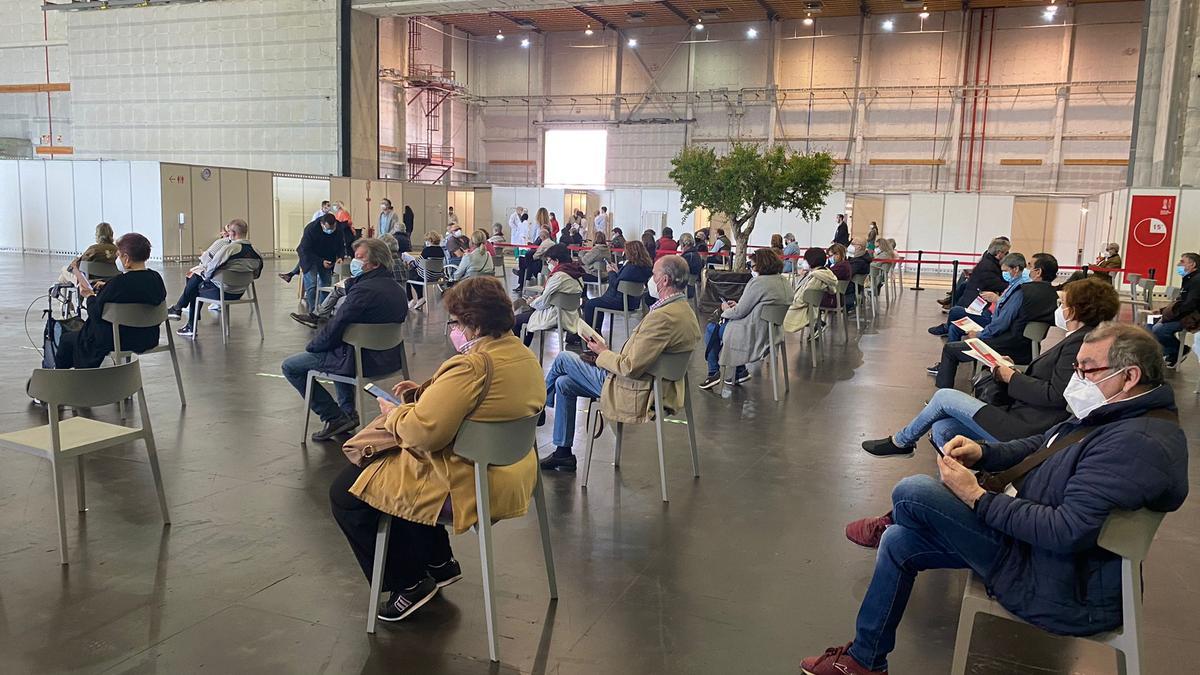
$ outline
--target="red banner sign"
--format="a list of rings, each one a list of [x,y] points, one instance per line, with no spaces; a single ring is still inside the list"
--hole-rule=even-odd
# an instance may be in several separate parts
[[[1128,238],[1125,249],[1124,267],[1128,273],[1136,273],[1149,278],[1151,268],[1156,271],[1154,275],[1162,284],[1167,279],[1172,262],[1170,258],[1174,220],[1176,209],[1176,196],[1134,195],[1131,201]]]

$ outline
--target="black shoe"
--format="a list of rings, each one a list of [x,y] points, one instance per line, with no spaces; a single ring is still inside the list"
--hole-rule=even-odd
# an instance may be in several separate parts
[[[937,336],[942,336],[948,334],[948,326],[945,324],[940,324],[928,328],[929,334]]]
[[[281,273],[277,275],[277,276],[286,283],[290,283],[293,278],[293,274],[289,273]]]
[[[904,448],[895,445],[891,437],[888,437],[883,439],[864,441],[861,445],[863,449],[873,456],[882,458],[895,457],[911,457],[914,453],[914,447]]]
[[[536,425],[537,427],[541,427],[545,425],[546,421],[546,412],[544,407],[539,414]]]
[[[719,374],[714,374],[706,377],[699,385],[700,388],[705,390],[710,389],[720,384],[721,380]]]
[[[358,426],[358,420],[344,414],[327,422],[321,430],[312,434],[310,438],[314,441],[325,441],[337,435],[351,431]]]
[[[429,565],[425,568],[430,576],[435,581],[437,588],[443,588],[452,584],[462,579],[462,574],[461,565],[453,558],[440,565]]]
[[[573,454],[559,457],[557,452],[539,461],[540,470],[551,470],[565,472],[576,472],[577,460]]]
[[[940,369],[940,362],[927,367],[926,371],[929,375],[933,376],[937,375]]]
[[[568,346],[575,346],[582,345],[582,339],[578,335],[572,334],[568,334],[566,341]]]
[[[425,578],[410,588],[394,592],[384,606],[380,608],[377,617],[382,621],[395,622],[405,619],[435,596],[439,587],[433,578],[427,575]]]
[[[289,315],[292,319],[301,324],[311,328],[316,328],[319,322],[319,318],[314,314],[310,313],[307,314],[291,313]]]
[[[170,307],[167,314],[169,320],[181,320],[182,316],[182,309],[174,307]]]

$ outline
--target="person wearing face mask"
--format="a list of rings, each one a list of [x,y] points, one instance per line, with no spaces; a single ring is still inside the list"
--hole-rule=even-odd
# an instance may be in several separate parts
[[[1177,264],[1176,272],[1181,277],[1180,286],[1180,293],[1174,302],[1162,310],[1161,317],[1151,328],[1152,332],[1162,348],[1163,356],[1168,367],[1176,368],[1180,350],[1178,333],[1182,331],[1193,332],[1200,330],[1200,273],[1200,254],[1188,252],[1182,254]],[[1184,346],[1183,351],[1184,357],[1191,351],[1190,347]]]
[[[952,322],[966,316],[965,308],[971,305],[982,292],[989,292],[997,294],[1004,292],[1010,283],[1003,279],[1000,261],[1006,257],[1012,248],[1007,236],[993,239],[981,258],[961,283],[957,283],[948,297],[939,302],[949,313],[946,321],[927,329],[930,334],[938,336],[946,336],[952,326]]]
[[[557,449],[540,463],[541,469],[574,472],[577,462],[572,450],[575,430],[576,403],[579,397],[599,399],[602,418],[615,423],[641,423],[650,420],[653,381],[646,371],[662,354],[694,350],[701,336],[695,313],[686,299],[685,290],[689,276],[688,266],[680,256],[670,255],[655,261],[650,281],[658,298],[625,341],[619,353],[611,350],[603,341],[593,339],[585,342],[588,351],[595,356],[586,360],[577,353],[563,350],[559,352],[545,377],[545,404],[555,410],[552,440]],[[682,382],[668,383],[661,393],[664,407],[670,410],[681,409],[684,399]],[[631,242],[629,246],[640,246],[640,242]]]
[[[314,370],[353,377],[356,371],[354,349],[341,339],[350,324],[384,324],[405,322],[408,310],[402,289],[393,277],[391,252],[386,244],[378,239],[364,238],[355,242],[351,271],[352,277],[345,284],[345,297],[330,320],[323,325],[307,344],[305,351],[288,357],[281,364],[282,374],[301,396],[305,397],[308,371]],[[325,422],[323,428],[312,435],[313,441],[324,441],[359,427],[359,416],[356,406],[357,393],[353,384],[335,383],[337,401],[315,380],[312,385],[311,409]],[[388,350],[363,350],[363,375],[368,378],[396,372],[404,362],[403,344]]]
[[[184,309],[188,308],[188,321],[176,331],[178,335],[189,338],[195,337],[195,322],[200,321],[197,298],[219,299],[223,290],[226,299],[240,299],[248,289],[248,285],[232,283],[218,276],[218,272],[226,270],[233,272],[250,272],[256,280],[263,270],[263,261],[248,239],[248,224],[243,219],[232,219],[226,227],[226,238],[218,239],[201,258],[201,262],[188,271],[184,290],[174,305],[168,309],[168,318],[179,320]]]
[[[1032,271],[1026,272],[1024,255],[1011,252],[1004,260],[1004,276],[1011,283],[1002,296],[995,297],[996,307],[994,314],[978,334],[966,334],[965,337],[979,338],[994,350],[1008,357],[1016,364],[1028,364],[1032,357],[1032,343],[1023,333],[1028,322],[1054,323],[1054,316],[1057,306],[1057,292],[1048,281],[1055,278],[1058,270],[1057,260],[1048,253],[1034,254]],[[941,361],[927,368],[927,372],[934,377],[937,388],[952,388],[959,364],[974,360],[964,353],[970,348],[964,341],[949,341],[943,345]]]
[[[338,224],[334,214],[326,214],[306,226],[297,250],[300,266],[302,271],[306,306],[311,312],[318,306],[317,288],[329,286],[332,278],[332,269],[335,263],[342,258],[344,242],[338,231]]]
[[[380,415],[369,426],[386,428],[400,448],[381,454],[364,467],[347,465],[331,484],[329,494],[333,516],[346,537],[368,583],[371,579],[379,519],[391,518],[390,542],[383,566],[382,589],[390,594],[376,611],[380,620],[393,623],[410,617],[443,588],[463,578],[443,522],[460,535],[476,524],[475,464],[455,453],[456,437],[464,421],[501,422],[521,420],[537,415],[543,406],[542,370],[535,356],[512,334],[513,310],[502,281],[493,277],[471,277],[450,288],[443,301],[453,326],[450,336],[458,354],[446,359],[427,382],[401,381],[392,390],[400,405],[379,401]],[[487,472],[490,514],[494,521],[520,517],[527,512],[537,478],[537,453],[532,447],[524,458],[510,465],[489,467]]]
[[[113,349],[113,325],[102,317],[106,304],[141,304],[157,306],[166,300],[166,288],[159,273],[146,267],[145,263],[151,252],[150,242],[141,234],[129,233],[116,240],[117,262],[123,272],[110,280],[90,282],[76,264],[71,268],[83,306],[87,311],[87,318],[78,330],[70,330],[67,323],[55,321],[52,317],[47,324],[43,368],[98,368]],[[141,353],[158,345],[160,334],[159,325],[149,327],[120,327],[122,350]]]
[[[790,285],[780,274],[783,262],[772,248],[759,248],[752,253],[749,260],[752,278],[746,285],[740,298],[722,303],[720,321],[708,323],[705,335],[705,353],[709,375],[698,385],[703,389],[711,389],[721,383],[720,373],[721,367],[735,366],[734,373],[724,382],[728,386],[737,386],[751,379],[746,365],[766,357],[770,352],[769,328],[761,316],[763,307],[770,305],[787,305],[792,297]]]
[[[792,299],[783,324],[783,330],[787,332],[798,332],[805,329],[812,323],[819,320],[819,307],[806,302],[804,297],[807,290],[822,290],[827,296],[836,292],[838,279],[826,265],[827,259],[824,249],[814,247],[806,250],[799,266],[802,277],[792,296]]]
[[[641,241],[631,240],[626,243],[625,252],[626,263],[618,269],[614,264],[609,264],[608,287],[602,296],[587,300],[584,305],[584,320],[591,326],[598,331],[600,327],[596,320],[596,308],[619,309],[625,307],[623,297],[618,288],[620,282],[625,281],[645,285],[651,279],[654,262]],[[641,295],[630,295],[628,299],[628,307],[631,311],[640,307]],[[571,343],[577,344],[578,336],[575,336]]]
[[[1039,434],[1007,442],[979,442],[957,435],[944,446],[945,458],[937,457],[938,478],[922,475],[902,479],[892,491],[894,522],[882,533],[873,574],[860,606],[853,642],[801,661],[802,671],[816,675],[863,675],[884,673],[910,593],[920,572],[931,569],[967,569],[982,577],[990,594],[1012,614],[1056,635],[1089,636],[1119,628],[1122,624],[1122,559],[1096,543],[1110,513],[1146,509],[1163,513],[1180,509],[1189,491],[1187,439],[1179,426],[1173,391],[1163,380],[1163,364],[1158,345],[1146,331],[1131,325],[1106,321],[1087,335],[1079,349],[1075,371],[1063,394],[1073,417]],[[970,470],[990,471],[993,477],[982,483]]]
[[[783,246],[782,253],[784,269],[783,274],[792,274],[795,272],[798,258],[801,252],[793,233],[786,233],[783,237]]]
[[[852,276],[852,269],[850,264],[847,260],[847,248],[841,244],[836,243],[827,248],[828,256],[825,264],[839,281],[849,281]],[[837,308],[836,288],[835,291],[826,294],[821,306],[825,308]],[[844,305],[850,293],[849,288],[843,300]]]
[[[380,202],[381,209],[378,223],[377,236],[381,238],[386,235],[393,234],[397,228],[399,220],[390,199],[383,198]]]
[[[860,275],[869,275],[873,257],[867,248],[866,242],[860,238],[854,238],[847,250],[848,262],[851,269],[851,278]],[[863,293],[864,289],[860,287],[856,288],[852,287],[846,297],[848,310],[853,311],[859,294]]]
[[[545,288],[538,296],[529,300],[527,308],[516,315],[513,331],[514,335],[520,336],[523,327],[527,327],[528,332],[524,337],[524,345],[529,346],[532,342],[534,334],[538,331],[555,329],[560,323],[565,331],[573,333],[578,330],[577,324],[580,319],[579,301],[583,291],[582,281],[584,270],[581,264],[573,260],[570,252],[566,245],[561,243],[551,246],[543,258],[550,267],[550,271]],[[564,310],[549,303],[555,295],[567,296],[576,308],[572,310]]]

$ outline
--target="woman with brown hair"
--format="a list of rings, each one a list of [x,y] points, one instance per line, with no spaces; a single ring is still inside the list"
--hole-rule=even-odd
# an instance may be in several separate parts
[[[584,320],[594,328],[598,329],[595,319],[596,308],[604,308],[621,310],[624,306],[622,296],[618,289],[619,282],[627,281],[644,285],[652,275],[653,259],[641,241],[626,241],[624,252],[626,257],[626,263],[618,270],[615,265],[609,264],[609,284],[605,294],[599,297],[587,300],[584,305]],[[638,309],[641,299],[639,294],[627,297],[629,310]],[[610,273],[617,272],[615,277]]]
[[[542,370],[533,354],[511,332],[514,316],[507,292],[499,279],[485,276],[465,278],[446,293],[444,301],[452,325],[451,340],[459,353],[445,361],[425,384],[402,380],[392,390],[401,403],[397,406],[380,399],[381,414],[368,428],[384,427],[394,436],[398,449],[381,455],[364,468],[348,465],[329,487],[332,512],[369,582],[379,518],[392,518],[391,539],[384,565],[382,587],[392,595],[378,610],[380,620],[392,622],[407,618],[444,587],[461,579],[461,569],[453,555],[443,523],[452,524],[457,535],[477,523],[473,464],[454,453],[455,437],[464,419],[497,423],[535,416],[545,405],[545,389]],[[488,469],[491,515],[496,521],[525,515],[538,472],[536,451],[515,464]]]
[[[655,236],[654,230],[648,229],[641,234],[641,241],[648,253],[652,261],[657,259],[657,251],[658,245]]]
[[[771,304],[788,305],[791,300],[791,286],[781,275],[783,264],[778,254],[771,248],[760,248],[753,252],[748,261],[752,276],[738,301],[727,300],[723,303],[720,321],[708,324],[705,335],[705,353],[708,366],[708,376],[699,386],[706,390],[720,383],[720,366],[736,365],[734,374],[724,382],[730,386],[738,385],[750,379],[746,364],[762,359],[769,354],[770,344],[768,327],[761,317],[763,307]]]

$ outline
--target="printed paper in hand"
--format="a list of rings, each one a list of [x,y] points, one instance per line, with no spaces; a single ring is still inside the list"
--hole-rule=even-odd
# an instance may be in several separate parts
[[[978,324],[968,317],[963,318],[952,322],[951,323],[967,333],[977,333],[982,331],[983,327]]]
[[[964,352],[990,368],[997,365],[1001,365],[1012,368],[1014,364],[1011,361],[994,350],[984,342],[977,338],[968,338],[965,342],[971,349]]]
[[[602,336],[598,333],[589,325],[584,321],[579,321],[577,324],[577,332],[580,337],[586,341],[596,341],[603,345],[606,344]]]
[[[987,307],[987,302],[983,297],[978,297],[964,310],[969,314],[978,315],[982,315],[983,310]]]

